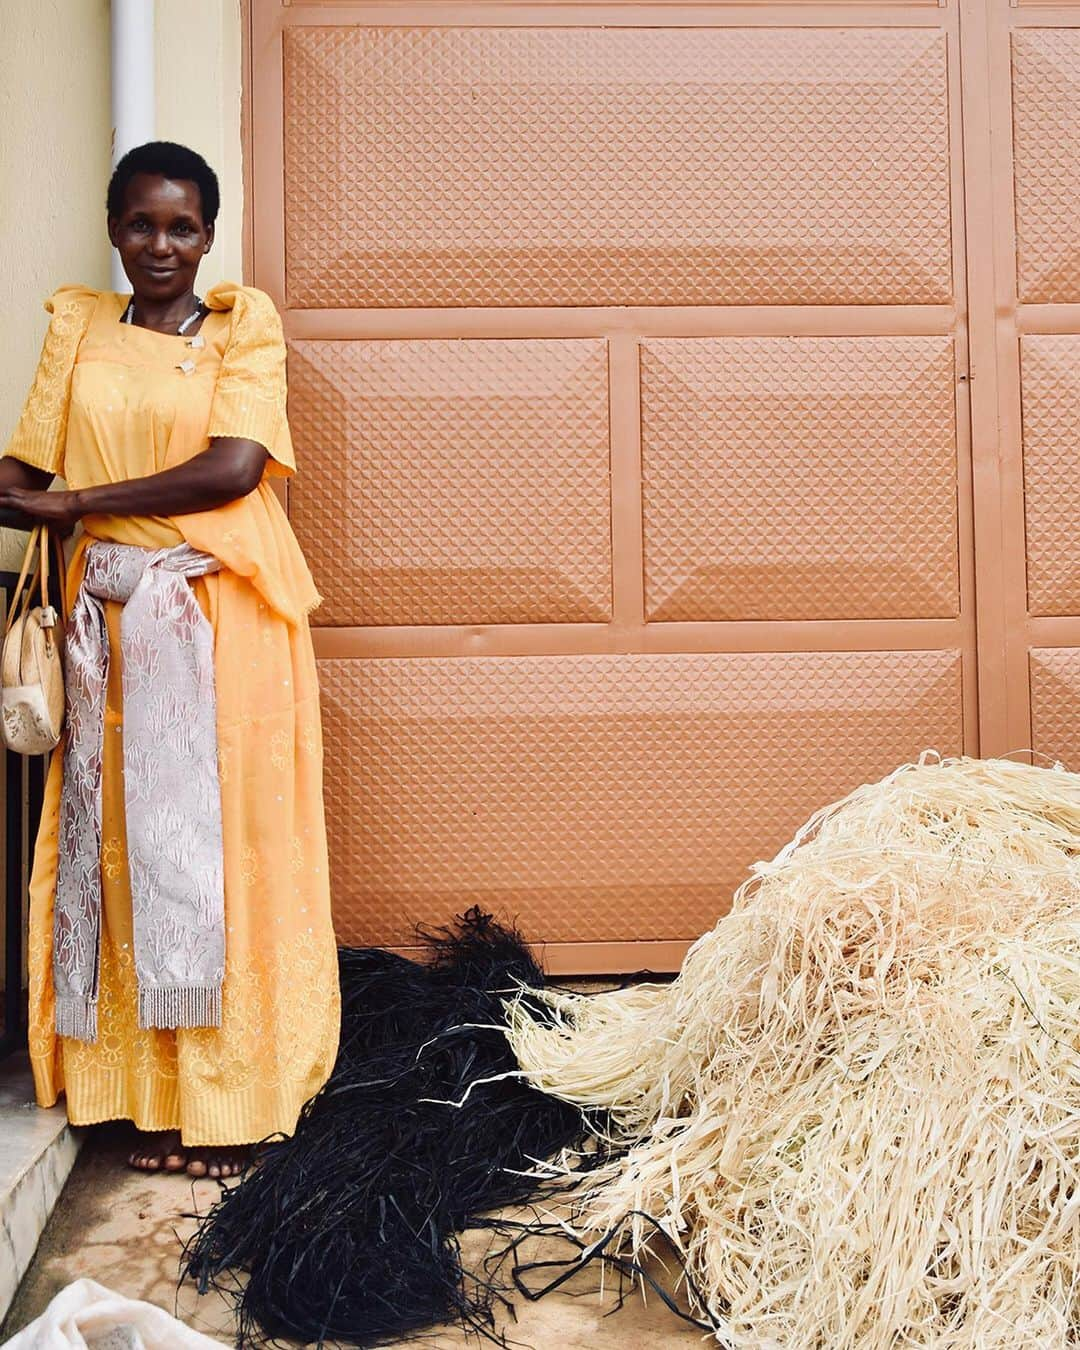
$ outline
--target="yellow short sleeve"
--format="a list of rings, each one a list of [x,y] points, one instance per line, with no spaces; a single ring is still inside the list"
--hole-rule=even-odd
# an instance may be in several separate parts
[[[270,472],[287,475],[295,471],[295,458],[287,419],[286,351],[280,317],[270,297],[255,288],[235,287],[230,332],[215,390],[208,432],[209,438],[230,437],[250,439],[264,446],[272,457]]]
[[[35,378],[18,422],[4,453],[52,474],[62,474],[73,373],[79,346],[89,324],[99,293],[84,287],[69,286],[58,289],[45,303],[45,309],[52,316],[45,337]]]

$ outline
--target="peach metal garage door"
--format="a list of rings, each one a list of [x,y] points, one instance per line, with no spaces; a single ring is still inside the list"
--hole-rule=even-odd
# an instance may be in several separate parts
[[[998,434],[1001,468],[997,483],[997,517],[988,509],[996,537],[981,536],[978,567],[988,589],[1000,588],[1003,604],[987,634],[1000,648],[1003,671],[986,692],[1004,705],[994,718],[1005,722],[1008,743],[1029,744],[1080,769],[1080,100],[1080,4],[1040,7],[1026,4],[996,7],[989,15],[987,50],[991,96],[985,104],[990,163],[985,169],[999,196],[979,243],[983,276],[980,313],[974,327],[987,380],[973,387],[976,424],[989,444]]]
[[[290,409],[303,471],[290,490],[289,511],[327,599],[315,630],[325,708],[328,806],[337,925],[344,941],[408,945],[416,920],[440,922],[474,901],[517,917],[557,971],[667,968],[721,913],[749,861],[773,851],[813,807],[922,750],[1080,749],[1070,708],[1080,677],[1080,605],[1079,497],[1071,432],[1080,419],[1080,253],[1074,223],[1080,126],[1070,95],[1080,64],[1080,34],[1003,0],[898,4],[371,4],[254,0],[248,29],[248,273],[282,305],[290,347]],[[1018,254],[1013,244],[1010,90],[1015,91]],[[1022,355],[1028,496],[1024,501],[1019,418]]]

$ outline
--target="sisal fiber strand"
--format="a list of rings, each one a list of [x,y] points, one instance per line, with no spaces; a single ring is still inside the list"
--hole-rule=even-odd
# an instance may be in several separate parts
[[[646,1263],[659,1230],[680,1254],[689,1301],[722,1343],[743,1350],[1016,1350],[1066,1350],[1080,1342],[1080,777],[1062,768],[926,756],[816,814],[771,862],[756,864],[725,919],[693,946],[675,983],[583,997],[549,990],[510,1002],[514,1054],[536,1088],[594,1114],[605,1158],[558,1215],[586,1257],[596,1244],[634,1264]]]

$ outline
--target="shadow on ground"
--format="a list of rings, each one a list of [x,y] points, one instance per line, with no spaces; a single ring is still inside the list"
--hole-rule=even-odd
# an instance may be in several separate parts
[[[60,1289],[77,1278],[89,1277],[120,1293],[157,1304],[198,1330],[231,1346],[235,1325],[229,1303],[216,1292],[200,1297],[189,1284],[177,1289],[180,1242],[194,1230],[194,1220],[183,1216],[208,1210],[218,1193],[218,1183],[181,1176],[145,1176],[123,1165],[135,1136],[127,1125],[108,1125],[91,1131],[4,1325],[2,1340],[36,1317]],[[583,1272],[576,1283],[534,1304],[519,1298],[515,1305],[516,1320],[503,1318],[502,1328],[513,1345],[538,1350],[684,1350],[701,1340],[701,1334],[677,1321],[655,1298],[645,1305],[636,1293],[617,1312],[614,1292],[598,1293],[598,1273]],[[437,1330],[417,1343],[431,1350],[459,1350],[484,1344],[456,1330]],[[482,1235],[471,1235],[469,1256],[483,1254]],[[562,1254],[537,1248],[536,1256]]]

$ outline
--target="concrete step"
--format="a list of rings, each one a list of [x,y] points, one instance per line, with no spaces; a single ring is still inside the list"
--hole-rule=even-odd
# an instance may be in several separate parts
[[[29,1061],[25,1054],[12,1056],[0,1063],[0,1318],[1,1322],[31,1261],[43,1231],[75,1161],[81,1142],[81,1132],[70,1129],[62,1106],[43,1111],[35,1106]]]

